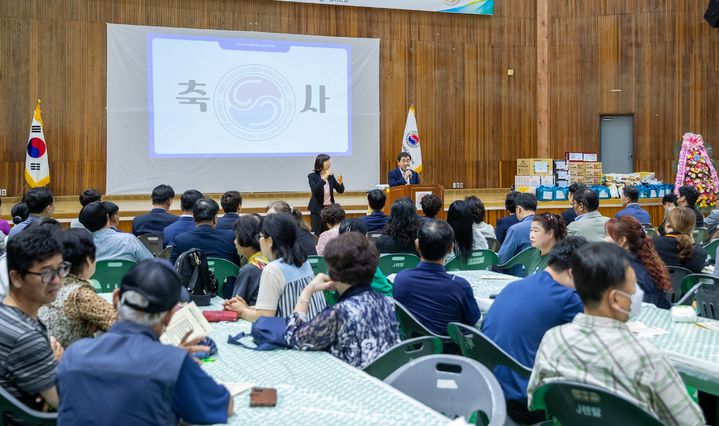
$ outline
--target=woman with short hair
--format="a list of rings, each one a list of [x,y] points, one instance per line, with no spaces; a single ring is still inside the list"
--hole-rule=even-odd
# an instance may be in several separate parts
[[[260,215],[245,215],[238,218],[233,225],[233,229],[235,240],[235,245],[237,252],[248,260],[246,264],[240,268],[233,288],[232,297],[242,297],[248,305],[254,306],[256,302],[259,289],[261,275],[262,271],[269,261],[262,253],[260,248],[259,239],[261,220]],[[230,301],[225,301],[226,305]]]
[[[326,244],[331,240],[339,235],[339,228],[340,224],[345,218],[345,211],[339,204],[334,203],[322,208],[321,215],[322,221],[327,230],[320,235],[316,248],[318,255],[323,255]]]
[[[313,172],[309,173],[308,178],[308,182],[311,192],[311,196],[308,205],[312,227],[312,231],[316,236],[320,236],[321,232],[327,228],[324,228],[320,214],[323,207],[335,203],[334,196],[334,192],[342,194],[345,190],[343,183],[343,176],[339,174],[336,178],[331,170],[331,160],[329,155],[325,154],[318,154],[315,160]]]

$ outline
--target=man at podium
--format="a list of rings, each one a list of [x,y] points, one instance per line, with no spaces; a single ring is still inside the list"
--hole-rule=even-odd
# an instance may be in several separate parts
[[[397,158],[398,168],[391,170],[388,174],[388,183],[390,187],[413,184],[420,184],[420,179],[418,173],[410,169],[411,161],[412,160],[411,155],[407,152],[400,152]]]

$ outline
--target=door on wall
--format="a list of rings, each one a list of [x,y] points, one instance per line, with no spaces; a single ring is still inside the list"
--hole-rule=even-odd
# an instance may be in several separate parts
[[[602,164],[603,173],[632,173],[634,170],[633,155],[633,116],[629,115],[602,115],[600,118],[600,160]]]

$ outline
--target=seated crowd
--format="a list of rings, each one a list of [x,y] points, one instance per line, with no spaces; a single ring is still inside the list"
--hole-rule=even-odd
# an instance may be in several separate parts
[[[664,226],[665,234],[653,240],[644,230],[651,217],[639,206],[636,188],[623,188],[622,209],[613,219],[600,215],[598,195],[579,184],[570,187],[571,213],[537,213],[538,202],[533,194],[510,192],[504,204],[510,215],[489,226],[483,202],[475,195],[451,203],[442,221],[443,201],[435,195],[424,196],[422,217],[408,197],[393,202],[385,216],[386,193],[377,189],[367,192],[368,215],[350,220],[341,205],[333,202],[320,210],[323,233],[314,237],[301,213],[282,200],[269,203],[265,215],[241,214],[242,196],[237,190],[223,193],[219,204],[196,190],[185,190],[180,197],[181,216],[169,213],[176,194],[170,185],[159,185],[152,191],[152,211],[134,218],[131,233],[120,232],[118,206],[91,189],[81,193],[79,218],[65,231],[53,218],[54,198],[47,188],[32,188],[12,210],[13,221],[0,260],[0,385],[31,409],[58,411],[60,424],[96,423],[98,411],[118,424],[226,423],[234,408],[231,393],[203,370],[193,355],[210,349],[186,338],[177,348],[159,342],[181,299],[182,283],[173,263],[191,248],[239,266],[223,308],[254,324],[262,317],[286,317],[284,339],[288,347],[304,351],[325,351],[356,368],[364,368],[401,341],[394,303],[404,309],[432,333],[446,336],[448,324],[456,322],[476,327],[517,362],[533,370],[529,379],[501,366],[493,371],[504,393],[510,418],[523,425],[544,421],[544,412],[531,411],[533,391],[556,377],[600,386],[629,398],[667,424],[705,424],[704,413],[689,396],[677,372],[657,348],[631,334],[625,322],[637,316],[643,302],[669,309],[671,286],[667,265],[702,270],[708,253],[691,236],[698,223],[695,193],[680,187],[678,207],[668,206]],[[490,308],[483,316],[469,281],[446,270],[450,260],[467,262],[475,251],[489,249],[498,240],[500,265],[529,250],[526,262],[502,272],[523,276],[498,293]],[[137,264],[123,277],[110,302],[98,295],[92,281],[98,260],[127,260]],[[381,254],[415,254],[420,260],[416,267],[402,270],[390,281],[378,267]],[[170,253],[169,262],[155,257],[137,237],[158,234]],[[320,254],[325,260],[328,273],[314,273],[308,257]],[[324,292],[336,294],[336,302],[328,305]],[[147,366],[137,375],[137,365]]]

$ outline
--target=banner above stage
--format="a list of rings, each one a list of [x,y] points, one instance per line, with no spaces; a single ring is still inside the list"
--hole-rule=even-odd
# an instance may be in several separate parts
[[[494,0],[277,0],[280,1],[319,4],[324,4],[338,6],[351,6],[381,8],[402,9],[411,10],[471,14],[494,15]]]

